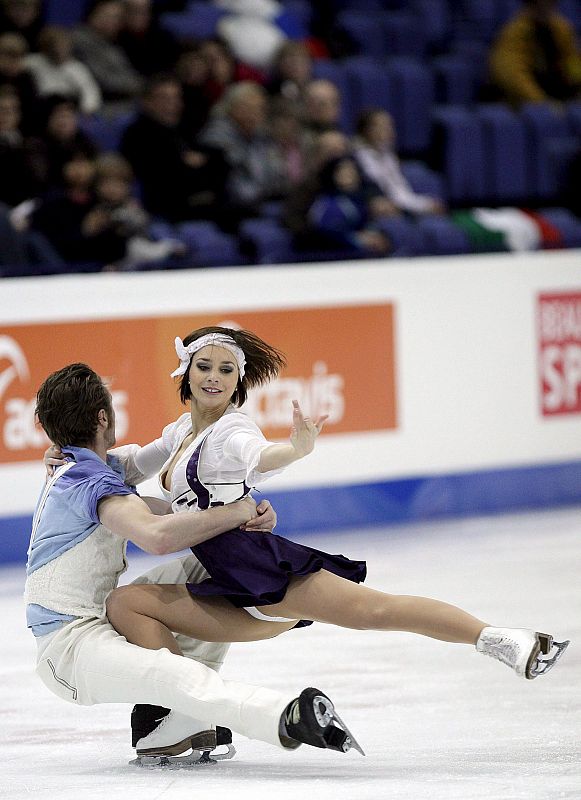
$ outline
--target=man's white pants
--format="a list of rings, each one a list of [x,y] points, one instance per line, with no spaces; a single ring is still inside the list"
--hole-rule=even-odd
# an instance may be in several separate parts
[[[129,643],[115,631],[106,617],[78,618],[53,634],[38,640],[39,650],[37,673],[49,690],[64,700],[82,705],[105,703],[139,703],[165,706],[197,719],[228,727],[245,736],[281,746],[278,733],[280,716],[292,698],[268,689],[221,679],[215,670],[221,665],[228,645],[207,643],[179,637],[179,644],[188,651],[188,659],[172,654],[167,649],[149,650]],[[156,568],[137,579],[137,583],[180,583],[193,577],[191,568],[196,559],[189,556]]]

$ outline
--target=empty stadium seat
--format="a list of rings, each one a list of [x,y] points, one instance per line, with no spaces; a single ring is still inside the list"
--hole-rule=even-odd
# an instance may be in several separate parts
[[[194,266],[200,267],[229,266],[242,264],[245,260],[241,255],[236,237],[221,231],[214,223],[206,221],[183,222],[175,227],[178,238],[188,246]]]
[[[431,113],[435,96],[433,74],[427,65],[416,59],[399,57],[387,60],[386,73],[389,83],[392,88],[393,100],[392,110],[397,132],[400,153],[405,156],[413,156],[425,152],[430,144]]]
[[[418,161],[406,161],[401,164],[402,172],[416,193],[428,195],[439,199],[446,203],[447,200],[445,187],[443,179],[441,175],[428,167],[425,163]]]
[[[240,227],[240,238],[252,261],[258,265],[294,262],[295,256],[292,245],[292,233],[272,219],[250,219],[244,221]]]
[[[160,15],[160,24],[178,39],[201,39],[210,38],[216,35],[217,25],[221,17],[225,15],[225,11],[209,3],[199,2],[189,2],[184,12],[168,12]]]
[[[491,204],[510,204],[526,202],[531,196],[533,188],[529,178],[529,170],[526,132],[523,120],[513,111],[504,105],[496,104],[480,105],[476,112],[482,124],[485,165],[484,175],[485,185],[485,197]]]
[[[388,54],[387,39],[383,25],[378,24],[377,15],[371,15],[362,11],[347,10],[339,14],[337,18],[338,25],[347,32],[357,47],[359,53],[376,58],[382,58]]]
[[[356,120],[362,110],[373,108],[380,108],[393,114],[395,103],[391,84],[384,63],[365,57],[356,57],[344,60],[345,73],[350,84],[349,93],[352,99],[351,104],[351,110]]]
[[[474,68],[472,59],[462,54],[447,54],[435,58],[431,61],[435,79],[435,90],[437,102],[444,104],[472,106],[476,101],[479,82],[478,77],[478,71]]]
[[[581,220],[566,208],[543,208],[539,212],[546,220],[557,228],[561,234],[564,247],[569,248],[574,248],[581,247]]]
[[[464,108],[458,107],[440,107],[433,113],[433,145],[439,168],[443,173],[448,197],[451,204],[464,205],[483,202],[486,197],[484,142],[482,124],[478,115]]]
[[[535,197],[541,200],[550,199],[556,193],[558,187],[554,161],[550,155],[555,142],[566,139],[570,134],[569,122],[566,116],[559,113],[550,104],[530,103],[524,106],[520,113],[525,126],[527,138],[528,166],[533,183]]]
[[[427,216],[419,219],[416,224],[424,242],[425,252],[430,255],[455,255],[472,253],[472,247],[466,233],[444,216]]]

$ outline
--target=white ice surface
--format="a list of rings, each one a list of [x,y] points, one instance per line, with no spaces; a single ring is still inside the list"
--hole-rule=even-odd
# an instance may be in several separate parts
[[[389,592],[430,595],[458,604],[492,624],[533,627],[573,641],[561,664],[549,676],[532,681],[521,681],[505,667],[465,646],[446,644],[407,634],[356,632],[320,625],[290,632],[272,641],[232,646],[222,675],[294,693],[309,684],[325,689],[367,752],[365,759],[354,751],[345,755],[304,747],[291,754],[236,736],[237,757],[216,766],[186,771],[149,771],[127,766],[133,756],[129,733],[129,706],[74,707],[53,697],[33,674],[35,644],[25,625],[21,597],[22,569],[0,569],[0,611],[2,622],[0,653],[0,797],[70,800],[181,800],[308,800],[436,800],[581,798],[581,509],[339,533],[303,539],[316,547],[368,559],[368,585]],[[128,578],[152,565],[151,557],[134,559]]]

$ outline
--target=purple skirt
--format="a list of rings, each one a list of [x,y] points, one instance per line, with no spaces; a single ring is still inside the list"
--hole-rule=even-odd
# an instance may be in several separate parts
[[[360,584],[366,578],[366,563],[362,561],[353,561],[341,555],[334,555],[305,546],[274,534],[259,534],[235,529],[217,536],[191,549],[211,576],[200,583],[185,585],[193,596],[223,596],[236,607],[270,605],[283,601],[292,576],[303,576],[323,569]],[[296,627],[312,624],[309,620],[300,620]]]

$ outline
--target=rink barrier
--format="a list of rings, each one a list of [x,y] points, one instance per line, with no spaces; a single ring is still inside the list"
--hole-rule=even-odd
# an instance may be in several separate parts
[[[581,460],[556,464],[458,473],[361,484],[263,493],[276,508],[279,520],[276,533],[290,537],[333,530],[391,525],[458,517],[544,509],[551,507],[581,504]],[[31,514],[0,519],[0,564],[25,562],[32,520]]]

